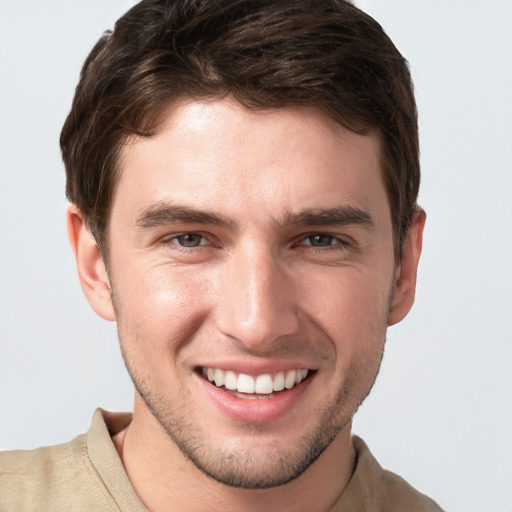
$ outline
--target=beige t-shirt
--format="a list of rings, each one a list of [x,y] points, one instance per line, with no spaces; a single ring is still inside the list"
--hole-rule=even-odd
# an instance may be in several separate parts
[[[132,418],[130,414],[112,413],[98,409],[95,413],[89,431],[68,443],[29,451],[13,451],[0,453],[0,512],[91,512],[95,511],[110,512],[149,512],[134,491],[111,439],[113,435],[127,426]],[[435,502],[414,489],[400,477],[382,469],[361,439],[354,437],[353,442],[357,457],[356,469],[347,487],[331,512],[437,512],[442,511]]]

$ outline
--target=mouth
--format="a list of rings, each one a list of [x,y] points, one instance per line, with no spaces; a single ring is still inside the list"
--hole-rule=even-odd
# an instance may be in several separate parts
[[[216,387],[222,389],[228,393],[238,398],[247,399],[269,399],[286,390],[290,390],[311,376],[312,371],[307,369],[301,368],[294,369],[272,373],[266,373],[254,376],[229,370],[217,368],[211,368],[203,367],[198,370],[202,377]]]

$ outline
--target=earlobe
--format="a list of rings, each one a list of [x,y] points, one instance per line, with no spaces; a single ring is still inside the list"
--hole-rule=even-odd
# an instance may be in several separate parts
[[[75,205],[71,205],[68,209],[67,214],[67,224],[69,240],[76,259],[77,268],[82,289],[89,303],[95,312],[104,319],[111,321],[115,321],[115,312],[112,301],[111,296],[110,280],[99,248],[89,230],[80,211]]]
[[[389,315],[388,325],[393,325],[401,321],[407,314],[413,305],[415,296],[417,270],[422,248],[422,243],[423,231],[426,219],[426,213],[419,207],[403,242],[402,259],[400,266],[396,269],[394,286]]]

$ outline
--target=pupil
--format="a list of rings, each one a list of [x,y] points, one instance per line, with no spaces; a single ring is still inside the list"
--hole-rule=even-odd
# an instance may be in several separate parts
[[[189,247],[194,247],[198,246],[200,241],[200,237],[198,235],[192,234],[185,234],[187,235],[182,235],[180,241],[182,246]]]
[[[314,246],[325,246],[330,245],[331,241],[332,241],[332,237],[327,235],[315,235],[311,237],[310,238],[311,244]]]

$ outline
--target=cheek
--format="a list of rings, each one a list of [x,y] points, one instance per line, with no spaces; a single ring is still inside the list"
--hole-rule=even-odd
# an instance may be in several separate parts
[[[199,273],[167,265],[160,265],[152,268],[132,269],[131,276],[113,276],[114,301],[116,309],[119,333],[123,344],[136,344],[135,349],[139,352],[147,351],[150,356],[157,358],[171,348],[176,351],[189,340],[195,330],[199,327],[209,308],[209,288],[207,279],[199,278]]]
[[[337,353],[336,362],[343,366],[347,366],[362,353],[369,353],[380,351],[385,338],[391,289],[391,278],[385,278],[361,272],[339,273],[336,278],[322,280],[310,285],[308,294],[309,314],[327,335],[333,344]]]

